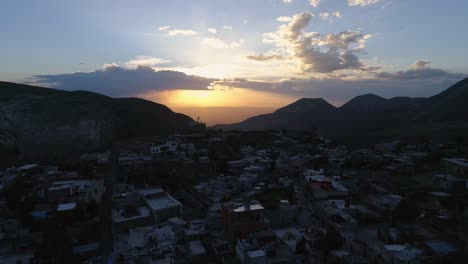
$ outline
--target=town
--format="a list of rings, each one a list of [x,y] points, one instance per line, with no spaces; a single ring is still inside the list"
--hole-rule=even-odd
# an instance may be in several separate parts
[[[381,263],[466,263],[468,250],[468,145],[462,142],[410,141],[395,140],[367,147],[347,145],[312,131],[301,132],[281,130],[243,132],[199,129],[195,131],[121,141],[106,151],[82,155],[76,162],[68,164],[20,164],[0,170],[0,263],[129,263],[171,264],[176,263],[240,263],[244,264],[283,263],[339,263],[348,264]]]

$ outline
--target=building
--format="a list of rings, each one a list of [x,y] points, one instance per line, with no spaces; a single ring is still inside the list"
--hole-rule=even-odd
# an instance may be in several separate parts
[[[32,251],[28,251],[19,253],[4,254],[0,255],[0,263],[7,263],[26,264],[31,264],[36,263],[34,259],[34,252]]]
[[[194,144],[190,143],[182,143],[184,144],[179,144],[179,148],[188,156],[193,156],[196,152],[196,148]]]
[[[244,188],[248,188],[253,187],[257,179],[257,174],[251,173],[244,173],[239,176],[239,181]]]
[[[153,156],[157,155],[161,155],[168,152],[168,148],[166,144],[155,144],[150,147],[150,151]]]
[[[235,161],[231,161],[227,162],[228,169],[229,173],[232,173],[233,175],[242,173],[243,169],[244,168],[249,165],[249,162],[244,160],[233,160]]]
[[[244,156],[250,156],[255,150],[250,146],[241,146],[239,150],[240,153]]]
[[[349,196],[349,190],[338,181],[337,180],[333,180],[329,178],[322,175],[317,175],[313,176],[305,176],[306,181],[309,185],[310,189],[313,193],[314,197],[317,199],[344,199]]]
[[[348,231],[357,229],[358,224],[357,220],[350,215],[347,211],[351,211],[348,200],[326,200],[324,201],[319,201],[317,204],[317,212],[320,217],[320,221],[322,225],[339,231]]]
[[[188,225],[187,222],[182,219],[178,217],[172,217],[174,218],[169,218],[167,221],[168,224],[172,226],[177,239],[179,240],[184,237],[184,233],[185,229],[187,226]]]
[[[433,184],[441,188],[446,191],[453,192],[461,192],[467,189],[468,187],[468,181],[464,179],[461,179],[449,174],[435,174],[433,178]]]
[[[290,255],[294,254],[298,251],[299,245],[304,239],[304,233],[296,228],[294,227],[289,227],[285,228],[275,229],[272,230],[275,235],[277,239],[277,240],[282,247],[277,247],[283,249],[282,255]]]
[[[193,241],[189,241],[188,245],[190,258],[191,263],[202,263],[206,262],[207,258],[206,254],[206,250],[204,246],[202,244],[200,240],[191,240]]]
[[[384,211],[392,211],[399,205],[403,198],[402,196],[393,194],[382,194],[378,195],[375,195],[369,196],[369,202],[372,207],[381,212]]]
[[[446,173],[451,174],[455,176],[464,178],[468,178],[468,160],[461,158],[445,158],[441,160],[441,166],[445,169]]]
[[[208,239],[210,234],[208,229],[207,226],[207,221],[203,219],[195,219],[191,221],[188,227],[184,230],[184,235],[187,240],[200,240],[204,241]]]
[[[166,193],[163,189],[159,188],[153,188],[149,189],[138,190],[138,193],[145,202],[150,211],[154,217],[156,223],[160,223],[169,219],[173,217],[182,217],[182,204],[171,196],[170,194]]]
[[[420,259],[423,252],[422,250],[406,245],[383,245],[385,250],[381,252],[383,253],[381,257],[383,261],[382,263],[389,264],[415,264],[420,263]]]
[[[179,144],[177,141],[173,140],[170,140],[166,142],[161,144],[154,144],[150,146],[150,153],[154,156],[161,155],[167,153],[173,153],[177,151]]]
[[[264,250],[260,249],[255,249],[255,246],[249,243],[249,241],[245,240],[238,240],[236,244],[236,255],[241,264],[265,264],[269,263],[268,260],[267,256]]]
[[[152,158],[148,156],[148,157],[140,155],[136,153],[120,153],[118,160],[119,165],[128,166],[136,166],[141,165],[146,161],[152,160],[150,159]]]
[[[70,180],[66,181],[54,181],[47,191],[47,196],[49,201],[62,201],[67,199],[71,199],[77,201],[81,201],[87,203],[92,200],[100,202],[104,189],[103,180]]]
[[[158,263],[155,261],[167,261],[167,263],[173,263],[173,259],[175,258],[175,253],[176,237],[173,231],[173,227],[169,225],[163,226],[149,226],[138,228],[130,229],[128,233],[116,235],[114,238],[114,252],[119,256],[120,262],[118,263]]]
[[[224,230],[226,238],[233,244],[237,239],[243,239],[247,238],[250,233],[254,232],[268,229],[271,223],[265,218],[264,213],[264,207],[256,201],[249,201],[244,203],[236,203],[230,202],[223,205],[223,216]]]
[[[142,227],[161,223],[173,217],[182,217],[182,204],[160,188],[151,188],[122,193],[118,195],[114,195],[114,202],[113,215],[112,217],[114,233],[125,233],[131,228]]]
[[[457,248],[452,244],[443,240],[436,239],[425,242],[426,247],[428,248],[428,252],[424,255],[424,263],[455,263],[459,256],[457,256]]]
[[[134,228],[142,227],[152,225],[155,223],[154,218],[150,212],[150,210],[144,205],[129,205],[122,208],[114,208],[112,217],[113,225],[113,233],[116,234],[124,233],[129,231],[129,229]]]

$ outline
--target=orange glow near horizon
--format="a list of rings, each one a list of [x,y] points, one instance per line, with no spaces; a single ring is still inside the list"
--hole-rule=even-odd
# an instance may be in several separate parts
[[[162,91],[152,92],[140,95],[142,98],[166,105],[174,111],[182,113],[190,116],[194,119],[200,117],[202,121],[210,125],[222,123],[226,124],[231,123],[239,122],[253,116],[272,112],[276,109],[292,103],[299,98],[273,93],[256,91],[240,88],[235,88],[226,90],[182,90]]]
[[[149,100],[164,104],[171,108],[172,107],[259,107],[276,108],[284,106],[298,99],[294,97],[272,93],[248,90],[250,89],[234,88],[235,89],[223,90],[182,90],[164,91],[152,92],[140,95],[138,96]]]

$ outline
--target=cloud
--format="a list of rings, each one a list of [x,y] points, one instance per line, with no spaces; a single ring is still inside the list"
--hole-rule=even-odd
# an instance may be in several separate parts
[[[226,25],[222,27],[227,30],[231,30],[234,28],[232,26],[228,26]]]
[[[170,36],[176,36],[180,35],[185,36],[196,35],[197,33],[196,31],[188,29],[171,29],[171,27],[167,26],[160,26],[162,27],[158,27],[158,30],[167,32],[167,35]]]
[[[381,1],[379,0],[348,0],[348,5],[351,6],[365,6],[375,4]]]
[[[282,40],[289,42],[296,41],[299,36],[304,35],[302,29],[307,26],[309,22],[310,22],[314,15],[305,11],[304,13],[294,15],[293,17],[285,20],[285,22],[289,22],[288,24],[284,24],[279,27],[276,32],[268,33],[264,34],[264,42],[270,43],[283,44]]]
[[[375,77],[385,80],[391,80],[410,81],[422,79],[431,80],[461,79],[467,75],[463,74],[455,73],[450,73],[444,70],[440,69],[434,69],[428,66],[431,62],[429,61],[419,60],[411,65],[409,69],[405,71],[399,71],[394,73],[382,72],[375,73]]]
[[[421,97],[428,97],[437,94],[462,79],[467,77],[468,74],[452,73],[439,69],[424,68],[416,70],[411,68],[407,70],[394,73],[383,72],[376,74],[377,78],[361,78],[337,76],[326,78],[297,78],[280,81],[253,81],[244,79],[224,80],[215,81],[212,86],[218,89],[224,89],[241,88],[283,94],[296,97],[310,97],[314,98],[321,97],[326,99],[336,104],[341,104],[356,96],[369,93],[373,93],[388,98],[400,96]]]
[[[245,40],[241,39],[238,41],[234,41],[230,43],[226,43],[224,40],[217,38],[205,38],[202,40],[202,44],[207,47],[215,48],[219,49],[224,48],[236,48],[241,46],[242,44],[243,46],[244,41]]]
[[[281,55],[273,54],[270,55],[266,54],[260,54],[258,55],[249,55],[248,54],[247,59],[255,61],[266,61],[278,59],[282,59],[283,57]]]
[[[183,35],[187,36],[190,35],[194,35],[198,33],[192,30],[185,30],[173,29],[175,30],[170,30],[168,31],[168,35],[171,36]]]
[[[312,7],[317,7],[319,5],[320,1],[321,0],[310,0],[310,5],[314,6]]]
[[[365,43],[373,36],[361,32],[351,31],[343,31],[335,34],[331,33],[321,34],[317,32],[308,32],[304,30],[308,25],[314,16],[313,14],[307,12],[294,15],[287,23],[279,26],[276,31],[264,34],[263,42],[275,45],[268,53],[279,54],[286,59],[296,61],[300,69],[304,73],[309,73],[313,72],[318,73],[329,74],[338,71],[348,70],[359,71],[366,71],[375,70],[376,68],[367,66],[360,60],[359,55],[365,47]],[[326,15],[322,13],[322,18],[327,18],[331,15],[327,12]]]
[[[279,17],[275,20],[282,22],[288,22],[292,21],[292,17],[285,16],[281,16]]]
[[[294,1],[292,0],[281,0],[285,3],[291,3]]]
[[[321,44],[325,44],[332,50],[338,50],[340,49],[345,50],[349,49],[352,45],[356,44],[360,49],[365,48],[363,46],[368,39],[372,38],[372,35],[359,32],[347,31],[343,31],[336,34],[327,34],[325,38],[321,40]]]
[[[348,75],[339,73],[325,77],[296,78],[272,81],[254,81],[242,78],[222,80],[189,75],[175,71],[156,71],[152,68],[147,66],[139,66],[133,69],[122,67],[115,63],[107,64],[101,69],[91,72],[82,72],[66,74],[48,75],[38,75],[33,78],[34,83],[66,90],[88,90],[116,97],[140,96],[153,92],[175,90],[216,90],[220,91],[238,88],[289,96],[287,98],[314,97],[322,97],[336,104],[341,104],[358,95],[373,93],[385,97],[405,96],[418,97],[428,97],[440,92],[456,82],[468,76],[468,74],[451,73],[441,69],[434,69],[429,66],[429,61],[420,60],[409,66],[407,70],[394,72],[371,72],[361,76]],[[274,59],[275,54],[251,57],[251,59],[260,61]]]
[[[208,28],[208,32],[215,34],[217,33],[217,30],[214,28]]]
[[[432,62],[423,60],[418,60],[418,61],[414,63],[411,67],[411,68],[415,70],[419,70],[428,68],[427,65],[428,65]]]
[[[329,20],[331,21],[333,17],[340,18],[341,18],[341,13],[338,11],[336,11],[331,13],[327,12],[323,12],[318,15],[322,20]]]
[[[189,75],[181,72],[171,71],[156,71],[152,68],[148,66],[139,66],[134,69],[123,68],[114,63],[104,65],[103,70],[96,70],[92,72],[80,72],[67,74],[47,75],[38,75],[33,77],[34,83],[43,83],[58,89],[71,90],[87,90],[115,97],[122,97],[137,96],[152,91],[160,91],[180,89],[189,90],[206,90],[215,79],[201,77]]]
[[[384,9],[388,7],[388,6],[392,4],[392,1],[389,1],[385,3],[381,6],[381,9]]]
[[[135,68],[139,66],[153,66],[170,63],[172,61],[164,59],[150,56],[138,56],[133,59],[130,60],[125,63],[125,66],[129,68]],[[116,64],[112,65],[115,66],[119,66]]]
[[[319,14],[319,17],[323,20],[327,20],[329,18],[330,14],[327,12],[323,12]]]

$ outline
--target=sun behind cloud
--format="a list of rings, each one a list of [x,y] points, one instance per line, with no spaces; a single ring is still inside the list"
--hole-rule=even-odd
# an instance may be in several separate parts
[[[240,88],[233,88],[225,90],[175,90],[169,91],[149,92],[138,96],[140,97],[167,105],[170,107],[222,107],[226,106],[237,107],[280,107],[288,104],[298,98],[291,96],[286,96],[273,93]]]

